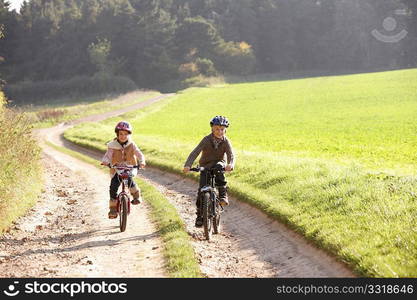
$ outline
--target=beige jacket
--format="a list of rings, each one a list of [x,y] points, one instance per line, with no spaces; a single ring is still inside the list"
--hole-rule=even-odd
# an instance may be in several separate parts
[[[143,154],[134,142],[129,139],[127,143],[123,145],[119,143],[117,139],[114,140],[107,144],[108,148],[105,154],[102,159],[103,163],[115,165],[119,164],[136,165],[139,163],[145,163],[145,158]],[[110,172],[112,176],[115,174],[115,170],[111,168]]]

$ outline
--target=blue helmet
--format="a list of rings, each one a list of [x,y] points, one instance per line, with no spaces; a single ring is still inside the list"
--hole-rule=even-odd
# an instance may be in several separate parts
[[[223,116],[215,116],[210,122],[210,126],[212,127],[214,125],[225,126],[226,128],[230,126],[229,122],[227,118]]]

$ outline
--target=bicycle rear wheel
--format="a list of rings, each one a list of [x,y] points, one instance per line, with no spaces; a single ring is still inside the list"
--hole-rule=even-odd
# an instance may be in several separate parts
[[[127,196],[125,195],[123,195],[120,200],[119,215],[119,217],[120,231],[123,232],[126,230],[127,221],[128,209],[128,202],[129,200]]]
[[[210,240],[211,235],[212,223],[211,211],[210,206],[211,206],[210,193],[206,192],[208,193],[204,193],[202,201],[203,201],[203,206],[202,204],[203,212],[203,222],[204,232],[206,240]]]

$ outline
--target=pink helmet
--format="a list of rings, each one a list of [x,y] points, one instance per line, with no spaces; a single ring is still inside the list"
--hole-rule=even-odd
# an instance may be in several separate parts
[[[119,130],[121,130],[129,132],[129,134],[131,134],[133,129],[132,129],[131,125],[127,122],[126,121],[122,121],[118,123],[117,124],[115,128],[115,133],[118,133]]]

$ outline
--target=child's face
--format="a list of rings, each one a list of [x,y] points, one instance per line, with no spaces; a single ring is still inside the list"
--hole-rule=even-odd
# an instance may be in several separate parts
[[[117,137],[119,141],[123,143],[127,141],[129,136],[129,132],[123,130],[119,130],[118,133]]]
[[[225,126],[213,125],[212,127],[212,131],[215,137],[221,139],[219,138],[223,138],[226,132],[226,128]]]

